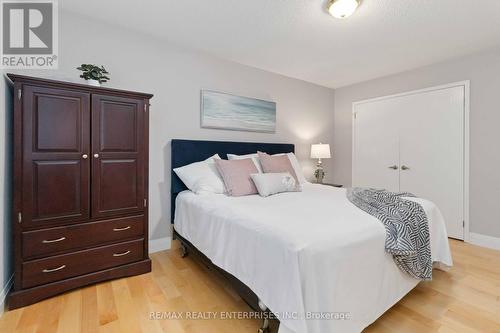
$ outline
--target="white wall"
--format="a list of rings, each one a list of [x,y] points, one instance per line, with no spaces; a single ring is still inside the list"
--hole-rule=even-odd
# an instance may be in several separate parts
[[[470,232],[500,238],[500,212],[497,207],[500,196],[500,173],[496,171],[500,163],[500,153],[498,146],[500,139],[500,105],[499,101],[500,91],[500,48],[462,58],[418,69],[341,88],[335,90],[334,144],[333,177],[336,182],[351,184],[352,126],[352,102],[374,97],[382,96],[412,90],[458,81],[471,80],[470,142]]]
[[[334,98],[333,90],[219,59],[143,35],[88,20],[64,11],[60,15],[59,71],[17,71],[17,73],[80,81],[78,72],[75,68],[82,63],[103,64],[111,73],[111,81],[108,86],[153,93],[150,120],[150,235],[153,247],[157,248],[167,244],[165,238],[171,236],[170,215],[170,139],[175,138],[295,143],[298,157],[304,162],[306,172],[311,175],[314,162],[308,158],[310,144],[318,142],[332,143],[333,112]],[[203,87],[253,97],[277,101],[277,132],[272,134],[217,130],[200,128],[200,91]],[[9,195],[3,183],[11,177],[4,177],[5,160],[4,151],[11,143],[5,143],[5,114],[11,114],[11,108],[0,111],[0,128],[2,132],[0,146],[2,160],[0,164],[0,204],[4,214],[4,225],[0,228],[6,228],[8,210],[3,206]],[[8,243],[4,241],[1,254],[4,282],[7,275]],[[11,236],[0,229],[5,240]],[[1,96],[5,90],[0,86]],[[327,173],[329,165],[325,160]]]

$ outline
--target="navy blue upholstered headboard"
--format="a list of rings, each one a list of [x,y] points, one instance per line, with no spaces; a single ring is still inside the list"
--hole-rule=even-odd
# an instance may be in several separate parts
[[[227,159],[227,153],[240,155],[253,153],[260,151],[272,154],[294,152],[294,144],[270,143],[236,142],[222,141],[206,141],[173,139],[171,143],[171,220],[173,224],[175,209],[175,200],[179,192],[187,189],[183,182],[178,177],[172,169],[207,159],[215,154],[219,154],[220,158]]]

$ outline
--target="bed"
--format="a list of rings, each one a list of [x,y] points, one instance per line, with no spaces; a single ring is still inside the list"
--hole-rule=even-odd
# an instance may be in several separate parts
[[[229,197],[222,194],[197,195],[185,189],[173,173],[172,178],[172,214],[175,235],[185,245],[198,252],[230,279],[245,300],[255,308],[256,299],[270,309],[280,320],[279,333],[312,333],[325,332],[358,333],[375,320],[420,282],[398,269],[391,256],[384,251],[385,229],[379,221],[351,204],[346,198],[344,189],[316,184],[305,184],[302,192],[289,192],[265,198],[255,195],[243,197]],[[179,140],[172,140],[172,168],[205,159],[217,152],[224,159],[227,153],[244,154],[260,150],[271,154],[293,152],[293,145]],[[432,259],[442,267],[450,267],[452,263],[445,227],[441,214],[434,204],[424,199],[414,198],[425,210],[429,223]]]

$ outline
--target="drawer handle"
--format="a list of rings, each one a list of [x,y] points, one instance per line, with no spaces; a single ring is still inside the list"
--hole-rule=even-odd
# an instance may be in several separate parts
[[[58,271],[63,269],[67,266],[65,265],[61,265],[61,266],[56,268],[50,269],[45,269],[44,268],[43,273],[48,273]]]
[[[127,230],[131,228],[131,226],[126,226],[128,227],[119,228],[115,228],[112,230],[116,232],[120,231],[124,231]]]
[[[50,240],[44,240],[41,242],[46,244],[49,243],[53,243],[62,241],[66,239],[66,237],[59,237],[61,238]]]
[[[128,250],[129,251],[127,251],[120,253],[114,253],[113,256],[116,257],[124,256],[132,252]]]

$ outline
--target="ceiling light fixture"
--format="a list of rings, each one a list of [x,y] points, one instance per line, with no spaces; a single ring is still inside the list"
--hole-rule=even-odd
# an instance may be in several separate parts
[[[351,16],[356,10],[359,5],[359,0],[329,0],[327,7],[328,12],[334,17],[342,19]]]

